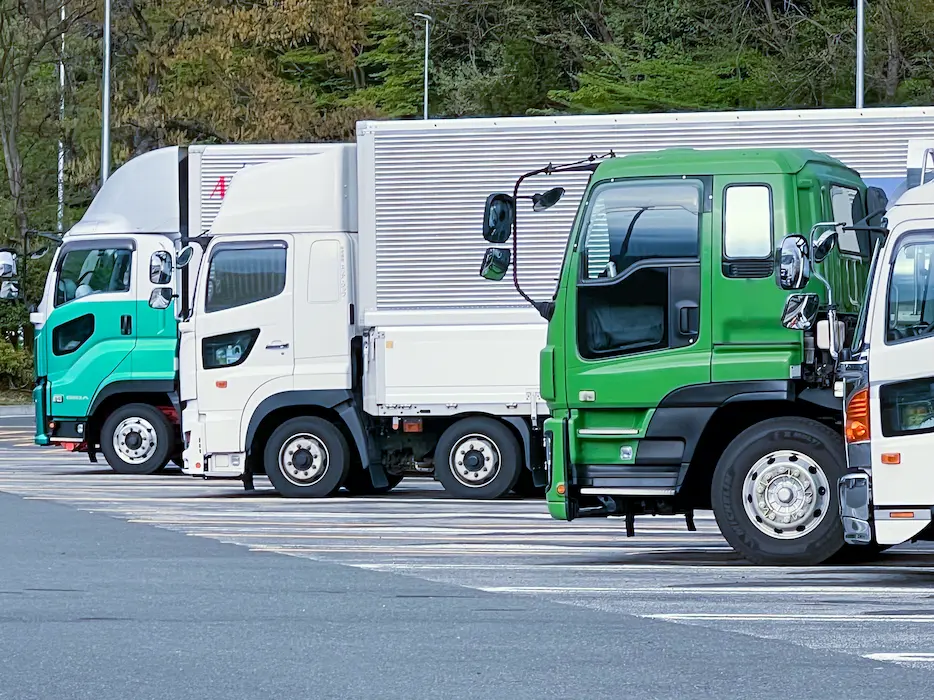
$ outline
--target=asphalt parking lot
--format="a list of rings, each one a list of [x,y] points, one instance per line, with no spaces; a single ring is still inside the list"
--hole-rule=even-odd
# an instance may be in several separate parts
[[[71,547],[115,563],[103,586],[128,578],[143,588],[117,588],[114,616],[121,618],[141,595],[151,604],[154,596],[181,618],[203,604],[208,628],[224,616],[218,610],[265,609],[315,610],[317,627],[338,635],[342,619],[366,627],[383,612],[414,627],[407,633],[375,626],[376,640],[365,634],[352,643],[370,671],[322,678],[312,697],[419,697],[433,687],[450,697],[568,697],[568,693],[602,697],[618,691],[631,697],[743,697],[788,691],[771,685],[790,675],[797,693],[836,697],[874,697],[885,690],[920,694],[934,679],[934,546],[902,545],[867,566],[778,569],[750,566],[727,547],[710,512],[696,515],[697,532],[689,533],[680,518],[637,518],[635,538],[626,539],[622,521],[555,522],[536,499],[477,502],[448,499],[431,480],[404,481],[391,495],[298,502],[279,498],[263,478],[249,494],[236,482],[207,482],[172,472],[146,477],[121,476],[79,454],[32,446],[31,418],[0,419],[0,490],[7,520],[4,549],[18,552],[1,588],[23,590],[46,570],[39,554],[62,537],[76,538]],[[68,670],[55,664],[85,657],[51,654],[46,646],[33,657],[23,651],[44,637],[60,640],[31,603],[0,617],[0,630],[28,635],[29,641],[0,664],[17,664],[0,685],[0,697],[110,697],[108,687],[155,698],[157,669],[144,662],[144,684],[105,686],[86,678],[70,696],[51,680]],[[172,639],[170,624],[159,647],[170,646],[182,676],[202,673],[184,643],[195,643],[202,664],[253,664],[231,656],[240,642],[184,632],[185,641]],[[291,629],[287,667],[306,659],[305,671],[345,658],[321,639],[297,642]],[[258,697],[275,689],[288,695],[298,686],[280,683],[235,685],[212,680],[211,691],[230,697]],[[359,611],[340,607],[360,584],[370,593],[392,591],[392,610],[362,594]],[[17,685],[41,660],[51,671],[45,693]],[[74,565],[75,589],[104,574],[83,556]],[[369,675],[385,665],[397,669],[403,679],[369,687]],[[286,568],[267,600],[263,571]],[[250,649],[277,643],[248,625]],[[69,570],[58,567],[47,588],[68,588]],[[439,645],[424,648],[436,634],[453,644],[439,667]],[[171,604],[162,597],[162,575],[173,583]],[[441,676],[412,671],[412,665],[445,670]],[[292,590],[306,576],[314,591]],[[115,639],[133,640],[136,633],[126,628]],[[507,680],[501,665],[509,661],[514,673]],[[458,607],[471,600],[470,615]],[[83,669],[69,666],[79,680]]]

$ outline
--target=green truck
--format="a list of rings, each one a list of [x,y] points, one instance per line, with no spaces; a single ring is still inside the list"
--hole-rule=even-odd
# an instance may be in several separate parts
[[[797,309],[783,287],[782,239],[800,231],[813,241],[824,231],[835,232],[836,247],[821,260],[819,272],[803,291],[819,294],[821,318],[831,317],[833,332],[852,337],[868,273],[868,245],[853,227],[885,208],[886,194],[839,161],[808,149],[671,149],[621,157],[597,157],[565,166],[551,166],[523,175],[512,194],[493,194],[487,199],[483,238],[496,246],[486,250],[481,276],[501,280],[511,265],[514,284],[548,322],[547,342],[540,356],[540,387],[551,413],[544,423],[545,463],[537,482],[546,485],[548,510],[555,519],[616,516],[626,517],[627,535],[633,536],[636,515],[683,515],[692,531],[694,511],[711,509],[724,536],[734,549],[756,564],[805,565],[827,561],[845,547],[838,511],[836,482],[846,472],[841,399],[834,395],[834,359],[814,330],[795,330]],[[523,180],[583,170],[592,171],[567,243],[556,291],[550,301],[533,300],[521,290],[516,224],[517,200],[530,199],[536,212],[552,207],[564,192],[560,186],[533,197],[518,197]],[[835,303],[827,307],[827,290],[818,278],[826,278]]]

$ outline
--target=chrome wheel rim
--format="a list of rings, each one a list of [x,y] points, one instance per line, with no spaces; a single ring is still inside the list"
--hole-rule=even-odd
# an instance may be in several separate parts
[[[323,441],[316,436],[309,433],[303,433],[294,435],[285,441],[278,454],[278,467],[283,476],[291,483],[297,486],[306,487],[313,485],[320,481],[327,471],[329,463],[329,453]]]
[[[500,451],[494,440],[485,435],[477,433],[467,435],[459,439],[452,448],[449,455],[449,468],[459,483],[469,488],[479,488],[492,482],[499,475],[502,460]]]
[[[743,486],[743,503],[747,516],[760,531],[775,539],[790,540],[801,538],[813,531],[825,518],[830,507],[831,490],[826,474],[817,462],[803,453],[793,450],[779,450],[763,456],[748,470]]]
[[[148,420],[138,417],[129,417],[120,422],[113,433],[112,442],[116,453],[124,462],[136,465],[146,463],[155,453],[158,446],[158,438],[154,427]]]

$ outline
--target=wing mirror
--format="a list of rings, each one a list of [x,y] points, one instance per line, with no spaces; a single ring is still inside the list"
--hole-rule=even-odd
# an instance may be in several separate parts
[[[812,235],[812,245],[813,263],[821,263],[833,249],[837,242],[837,232],[832,229],[823,232],[815,241],[816,230]]]
[[[170,254],[164,251],[158,251],[152,254],[150,262],[150,280],[152,284],[160,285],[164,285],[170,282],[172,274],[172,262]]]
[[[561,187],[556,187],[541,194],[536,194],[532,195],[533,209],[536,212],[545,211],[558,203],[565,193],[565,189]]]
[[[10,279],[16,276],[17,272],[17,257],[16,253],[9,249],[2,249],[0,252],[0,279]]]
[[[160,310],[168,308],[172,301],[173,297],[173,292],[171,288],[167,287],[161,287],[153,290],[149,300],[149,306],[154,309]]]
[[[808,253],[808,244],[805,238],[797,233],[784,237],[778,252],[779,284],[783,290],[796,290],[804,288],[810,279],[810,263]]]
[[[481,267],[480,274],[483,278],[493,281],[499,281],[503,279],[510,266],[511,256],[511,251],[508,249],[496,248],[488,248],[485,253]]]
[[[484,214],[483,238],[488,242],[495,244],[502,244],[508,241],[512,233],[512,228],[515,220],[516,208],[515,200],[511,196],[501,193],[491,194],[487,199]]]
[[[178,254],[176,258],[176,268],[181,269],[187,267],[191,260],[194,252],[193,246],[189,245],[183,248]]]
[[[805,331],[812,327],[817,316],[819,308],[819,298],[817,294],[809,293],[805,294],[792,294],[787,298],[782,315],[782,324],[786,329]]]

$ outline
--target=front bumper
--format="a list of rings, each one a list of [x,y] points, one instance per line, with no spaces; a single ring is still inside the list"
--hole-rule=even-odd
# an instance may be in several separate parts
[[[840,478],[838,482],[839,513],[844,529],[844,539],[847,544],[871,544],[873,539],[871,486],[871,478],[868,473],[860,471],[854,471]]]
[[[205,454],[205,426],[201,419],[195,401],[189,401],[182,412],[182,429],[184,445],[182,456],[183,463],[182,470],[184,474],[206,478],[242,479],[246,473],[246,455],[242,453],[220,453]]]

